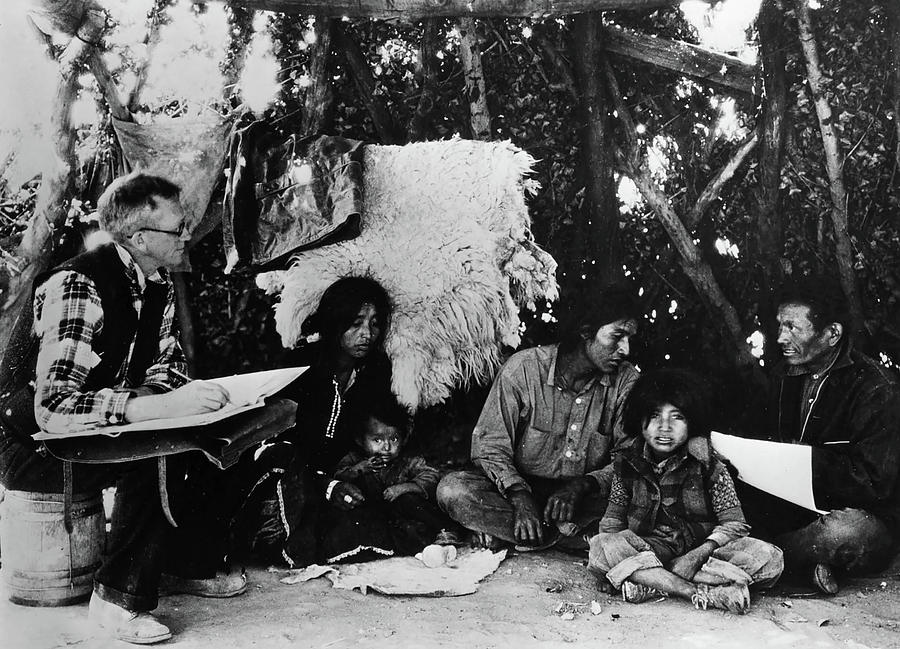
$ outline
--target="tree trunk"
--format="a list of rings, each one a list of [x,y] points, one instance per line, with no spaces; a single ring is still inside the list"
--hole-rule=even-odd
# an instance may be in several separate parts
[[[662,7],[673,7],[679,5],[681,0],[227,0],[237,6],[295,14],[309,14],[336,17],[392,19],[417,19],[421,18],[466,16],[475,17],[532,17],[542,15],[564,15],[584,12],[618,10],[650,10]]]
[[[420,94],[416,109],[410,121],[407,132],[407,141],[412,142],[426,139],[426,132],[437,97],[437,92],[439,64],[436,54],[441,47],[439,26],[436,19],[424,20],[422,39],[419,54],[419,68],[417,76],[420,77]]]
[[[601,41],[602,20],[599,13],[578,15],[573,21],[573,30],[570,42],[575,81],[580,95],[578,103],[579,127],[581,132],[579,156],[581,175],[585,188],[585,197],[577,231],[579,245],[574,249],[578,256],[570,268],[570,273],[575,270],[575,277],[583,280],[586,286],[609,283],[621,277],[623,255],[619,226],[618,202],[610,153],[612,142],[610,130],[611,107],[604,82],[603,45]]]
[[[759,34],[763,94],[758,128],[761,136],[758,171],[758,185],[755,191],[757,228],[756,250],[751,250],[759,264],[758,314],[766,339],[771,343],[765,346],[765,359],[769,364],[779,355],[776,343],[775,320],[777,305],[773,304],[773,295],[783,281],[782,259],[784,246],[784,227],[780,187],[785,147],[788,89],[785,53],[789,40],[784,24],[785,16],[780,0],[764,0],[757,22]]]
[[[349,68],[350,73],[358,92],[370,115],[381,143],[386,144],[395,144],[400,143],[392,116],[381,96],[376,93],[376,84],[368,61],[358,44],[344,25],[335,25],[335,39],[338,49],[342,51]]]
[[[466,98],[470,109],[470,123],[473,139],[487,141],[491,139],[490,111],[487,105],[486,88],[481,56],[481,44],[475,19],[468,17],[459,19],[460,33],[460,60],[464,74]]]
[[[15,321],[19,313],[31,300],[33,283],[37,275],[54,263],[55,236],[67,217],[69,203],[73,194],[76,165],[74,150],[76,134],[71,124],[72,107],[77,97],[79,71],[84,58],[92,49],[83,41],[74,37],[60,58],[59,77],[50,120],[50,141],[54,143],[53,151],[43,171],[34,213],[16,253],[23,261],[20,273],[12,278],[0,314],[0,350],[5,349]]]
[[[314,31],[316,39],[311,51],[309,61],[309,70],[310,84],[306,91],[304,99],[304,109],[301,124],[301,134],[306,135],[312,135],[326,131],[326,125],[330,123],[330,111],[333,101],[333,94],[329,70],[329,62],[334,30],[333,19],[317,17],[315,22]]]
[[[800,41],[806,63],[808,80],[818,118],[825,155],[825,164],[828,176],[832,205],[830,212],[835,242],[835,254],[841,285],[850,306],[853,334],[864,335],[863,311],[853,268],[853,253],[849,230],[847,207],[847,195],[843,180],[840,144],[834,124],[835,120],[823,88],[824,79],[819,60],[816,40],[812,26],[808,0],[797,0],[797,13]]]

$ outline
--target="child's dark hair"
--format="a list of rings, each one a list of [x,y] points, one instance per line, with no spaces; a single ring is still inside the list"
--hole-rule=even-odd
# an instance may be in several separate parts
[[[678,408],[688,421],[688,437],[709,437],[711,423],[711,403],[712,395],[708,383],[693,371],[673,368],[648,372],[641,375],[626,400],[624,415],[624,430],[629,437],[637,437],[641,435],[646,422],[655,410],[665,404],[670,404]]]
[[[359,391],[348,404],[347,423],[355,438],[360,440],[364,437],[370,418],[398,429],[405,443],[411,424],[411,415],[409,410],[398,402],[394,394],[389,389]]]

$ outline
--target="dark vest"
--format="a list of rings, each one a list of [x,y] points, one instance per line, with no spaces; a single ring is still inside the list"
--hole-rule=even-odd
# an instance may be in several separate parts
[[[71,270],[84,274],[93,282],[99,294],[104,317],[102,331],[92,342],[93,351],[102,359],[88,374],[83,389],[87,392],[114,386],[117,373],[127,357],[131,341],[140,327],[142,333],[137,338],[127,377],[129,385],[140,385],[147,370],[154,360],[159,344],[158,333],[165,307],[165,286],[154,287],[152,281],[147,285],[158,294],[150,298],[146,292],[140,320],[134,308],[128,274],[114,245],[108,244],[79,255],[37,277],[34,283],[35,290],[56,272]],[[9,344],[0,364],[0,427],[22,439],[28,439],[39,430],[34,415],[34,381],[39,341],[33,330],[33,300],[24,306],[16,321]]]

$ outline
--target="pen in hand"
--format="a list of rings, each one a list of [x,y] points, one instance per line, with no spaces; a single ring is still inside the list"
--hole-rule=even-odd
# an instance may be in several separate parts
[[[172,375],[189,383],[193,380],[188,376],[186,374],[175,369],[170,366],[167,371]]]
[[[191,378],[184,373],[169,366],[168,370],[170,374],[187,382],[184,387],[189,384],[196,382],[202,383],[202,384],[213,388],[222,396],[224,396],[224,402],[219,403],[217,410],[218,409],[228,405],[231,401],[231,397],[227,390],[223,387],[214,383],[201,381]]]

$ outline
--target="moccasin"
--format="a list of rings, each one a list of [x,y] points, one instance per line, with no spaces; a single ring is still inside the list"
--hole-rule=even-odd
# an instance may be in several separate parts
[[[193,579],[180,577],[173,575],[163,574],[160,583],[160,594],[164,595],[185,594],[202,597],[213,598],[227,598],[239,595],[246,591],[247,585],[246,574],[222,574],[212,578],[200,579]]]
[[[839,586],[835,578],[832,568],[828,564],[819,563],[814,567],[813,574],[813,582],[819,590],[828,595],[833,595],[837,594],[839,590]]]
[[[91,598],[89,606],[89,620],[121,641],[134,644],[153,644],[164,641],[172,637],[170,629],[155,618],[152,614],[145,612],[135,612],[103,600],[95,591]]]

